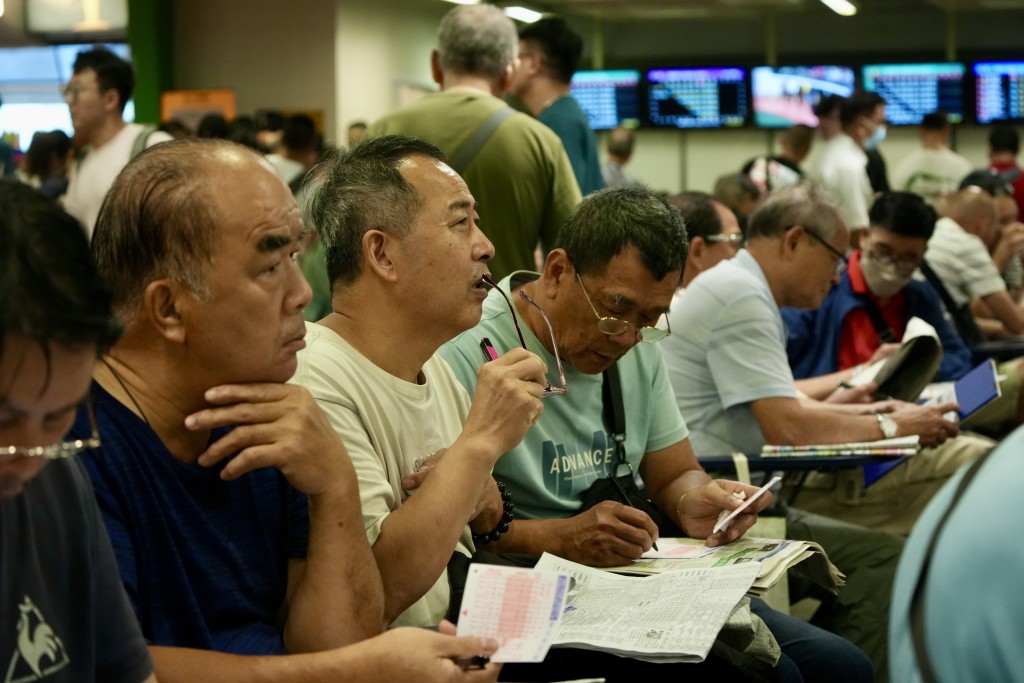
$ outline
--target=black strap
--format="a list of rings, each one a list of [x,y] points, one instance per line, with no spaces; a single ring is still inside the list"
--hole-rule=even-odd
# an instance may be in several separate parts
[[[517,111],[507,105],[494,111],[481,125],[470,138],[452,157],[449,161],[450,167],[461,175],[464,175],[466,170],[486,142],[502,123]]]
[[[603,401],[603,418],[606,428],[610,429],[616,450],[617,460],[616,472],[611,473],[613,477],[617,472],[618,466],[625,465],[629,466],[625,450],[626,424],[620,376],[618,371],[617,364],[613,363],[604,371],[602,391]]]
[[[881,311],[873,299],[868,295],[863,297],[864,309],[871,321],[881,342],[884,343],[897,343],[899,340],[891,326],[886,322]]]
[[[925,616],[924,593],[933,554],[939,537],[952,513],[974,477],[988,457],[994,451],[988,451],[971,464],[960,481],[953,495],[952,500],[935,527],[924,552],[922,564],[914,589],[910,609],[911,635],[919,672],[924,683],[937,683],[938,679],[927,651],[927,643],[925,631]]]
[[[967,345],[971,346],[985,341],[984,335],[977,325],[971,312],[969,303],[959,307],[941,279],[925,260],[918,267],[927,280],[939,295],[948,313],[953,320],[958,334]]]

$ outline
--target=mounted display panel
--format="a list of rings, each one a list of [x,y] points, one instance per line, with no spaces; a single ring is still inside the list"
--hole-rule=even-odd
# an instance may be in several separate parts
[[[591,71],[577,71],[571,81],[571,95],[579,104],[587,116],[591,129],[596,130],[606,130],[614,128],[621,124],[635,125],[639,122],[640,110],[640,72],[636,70],[595,70]]]
[[[961,63],[918,63],[914,64],[871,64],[863,66],[863,83],[866,90],[876,92],[886,100],[886,114],[891,125],[918,125],[925,114],[941,109],[946,112],[951,123],[961,123],[964,117],[964,82],[965,66]]]
[[[746,124],[748,108],[746,70],[738,67],[717,68],[674,68],[652,69],[647,72],[647,118],[652,126],[674,128],[736,128]]]
[[[1008,62],[978,62],[973,64],[973,72],[975,80],[975,111],[976,119],[979,124],[987,124],[998,121],[1024,121],[1024,61]]]
[[[855,79],[854,69],[849,66],[821,66],[787,66],[775,68],[767,66],[756,67],[752,71],[752,98],[755,126],[767,128],[787,128],[797,124],[803,124],[814,127],[819,123],[812,109],[822,98],[830,95],[849,96],[854,89]]]

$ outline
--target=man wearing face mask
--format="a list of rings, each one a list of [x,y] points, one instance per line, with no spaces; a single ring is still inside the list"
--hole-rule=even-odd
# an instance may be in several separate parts
[[[885,100],[875,93],[857,90],[842,105],[840,113],[841,131],[822,146],[822,152],[807,163],[807,175],[818,184],[835,203],[851,234],[851,243],[856,247],[861,231],[868,226],[868,210],[874,194],[873,184],[868,172],[869,152],[876,149],[885,136]]]

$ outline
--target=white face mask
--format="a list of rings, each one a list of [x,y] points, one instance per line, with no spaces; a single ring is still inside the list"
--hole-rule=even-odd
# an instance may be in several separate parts
[[[885,264],[872,261],[867,250],[861,251],[860,266],[868,288],[877,296],[881,298],[890,298],[906,287],[913,277],[913,272],[905,275],[899,272],[893,264]]]
[[[885,124],[878,124],[869,137],[865,140],[864,145],[865,149],[869,151],[876,149],[885,139],[887,134],[887,128]]]

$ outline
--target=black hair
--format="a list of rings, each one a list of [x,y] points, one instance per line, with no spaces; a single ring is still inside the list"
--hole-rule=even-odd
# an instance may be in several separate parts
[[[210,113],[203,117],[199,124],[197,131],[197,137],[202,138],[208,138],[227,139],[229,131],[229,126],[225,117],[219,113]]]
[[[1010,126],[1000,125],[993,128],[989,136],[989,145],[993,152],[1009,152],[1015,155],[1019,153],[1019,136],[1016,130]]]
[[[288,117],[282,131],[282,142],[286,148],[293,150],[309,150],[318,146],[318,140],[314,122],[309,116],[300,114]]]
[[[849,126],[862,117],[871,117],[879,105],[884,105],[885,101],[880,95],[874,92],[862,90],[857,90],[843,102],[840,113],[840,122],[843,127]]]
[[[893,191],[881,194],[873,204],[869,212],[869,226],[881,228],[902,236],[928,240],[933,234],[937,217],[936,212],[922,197],[914,193]]]
[[[947,113],[942,110],[937,110],[924,115],[920,124],[922,129],[937,132],[942,131],[949,127],[949,121]]]
[[[602,274],[609,262],[630,244],[638,249],[643,264],[656,280],[661,280],[669,273],[676,271],[682,272],[688,253],[687,233],[683,218],[677,209],[645,187],[628,186],[604,189],[587,196],[572,212],[558,234],[557,246],[563,248],[577,271],[582,274]]]
[[[45,346],[52,342],[68,346],[95,345],[99,353],[114,345],[122,329],[113,314],[110,293],[103,285],[89,252],[88,240],[81,225],[53,202],[38,192],[19,182],[4,180],[0,182],[0,321],[0,351],[10,335],[17,335]]]
[[[715,207],[713,197],[707,193],[696,191],[685,191],[671,197],[666,201],[679,210],[684,220],[687,233],[690,241],[697,237],[705,238],[709,236],[721,234],[723,226],[718,212]]]
[[[78,74],[85,70],[90,69],[95,72],[98,85],[101,93],[111,89],[117,89],[119,96],[119,106],[122,113],[128,101],[131,97],[135,84],[135,73],[130,63],[122,59],[109,50],[101,46],[96,46],[91,49],[78,53],[73,65],[73,73]]]
[[[538,48],[543,54],[543,63],[549,76],[562,83],[568,84],[579,67],[583,51],[583,40],[562,17],[548,17],[531,24],[527,24],[519,30],[519,39]]]

